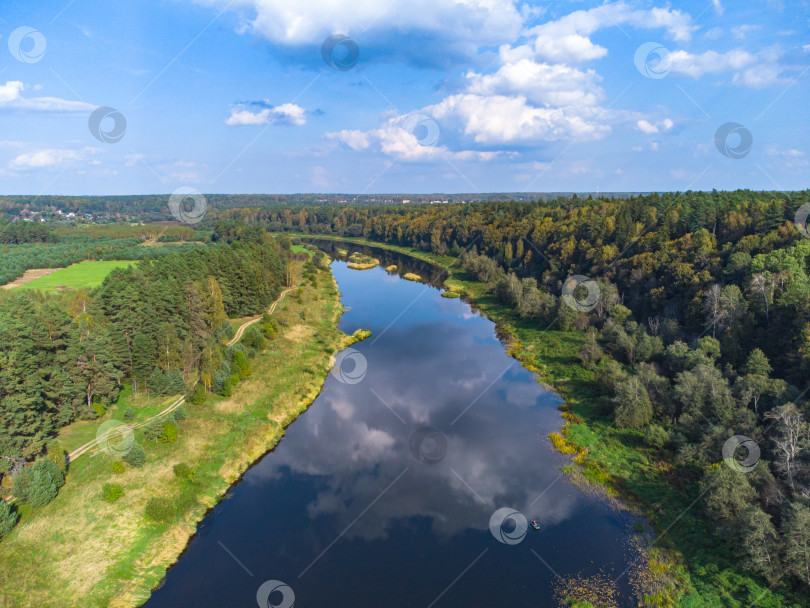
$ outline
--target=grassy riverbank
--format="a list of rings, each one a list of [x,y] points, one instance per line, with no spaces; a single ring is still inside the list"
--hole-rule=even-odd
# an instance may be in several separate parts
[[[642,432],[625,429],[616,429],[611,419],[600,414],[596,406],[601,396],[595,381],[600,369],[590,370],[582,366],[577,354],[585,339],[583,333],[547,330],[521,318],[495,299],[483,283],[469,280],[454,258],[356,238],[341,238],[318,235],[310,238],[334,240],[381,248],[405,254],[439,266],[449,271],[445,286],[449,291],[459,293],[496,323],[512,355],[564,398],[563,415],[567,421],[561,433],[550,438],[557,448],[574,456],[574,463],[564,468],[574,482],[622,499],[625,504],[650,519],[657,532],[653,535],[652,553],[658,572],[656,586],[662,590],[642,606],[680,606],[684,608],[748,608],[753,605],[763,608],[808,605],[806,598],[788,597],[770,590],[766,581],[742,571],[736,558],[717,548],[710,530],[711,523],[703,517],[699,489],[694,479],[681,478],[642,441]]]
[[[143,468],[126,466],[123,473],[112,473],[113,458],[103,453],[95,457],[85,456],[72,463],[67,482],[53,502],[35,511],[23,506],[20,524],[0,544],[0,608],[44,606],[121,608],[142,605],[183,550],[201,518],[253,462],[275,446],[284,435],[284,429],[317,397],[336,351],[352,340],[336,328],[341,309],[336,283],[328,270],[318,270],[314,281],[302,277],[300,264],[296,264],[300,295],[288,296],[272,316],[279,324],[279,331],[265,351],[252,360],[252,375],[238,384],[230,398],[211,398],[204,406],[186,405],[187,419],[181,422],[176,443],[156,443],[145,439],[138,430],[135,439],[145,447],[147,458]],[[145,517],[146,502],[152,497],[164,497],[177,506],[179,514],[160,524]],[[64,435],[65,444],[91,439],[100,421],[68,427]],[[155,411],[167,400],[137,400],[124,394],[127,405],[138,410],[136,421]],[[123,486],[123,497],[111,504],[101,500],[102,487],[109,482]],[[172,469],[183,462],[194,471],[195,482],[183,481]]]

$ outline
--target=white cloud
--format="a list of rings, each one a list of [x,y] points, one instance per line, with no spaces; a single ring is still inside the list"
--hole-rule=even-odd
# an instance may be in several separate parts
[[[784,149],[776,144],[771,144],[765,147],[765,152],[767,156],[773,159],[773,164],[782,168],[789,169],[804,169],[810,165],[805,152],[797,149]]]
[[[753,88],[764,88],[779,83],[781,70],[779,66],[774,64],[761,64],[745,70],[741,73],[735,74],[733,81],[734,83]]]
[[[127,167],[133,167],[137,165],[139,161],[140,161],[144,158],[143,154],[134,153],[126,156],[125,165]]]
[[[327,138],[344,144],[355,150],[362,150],[371,149],[405,162],[414,162],[434,160],[444,158],[463,161],[472,160],[484,161],[489,160],[497,156],[499,152],[486,152],[467,150],[452,152],[445,146],[430,146],[422,145],[414,134],[403,128],[401,117],[396,117],[381,128],[363,132],[358,130],[344,130],[339,132],[327,133]]]
[[[538,63],[530,59],[521,59],[517,62],[504,64],[496,73],[487,75],[467,73],[467,92],[480,95],[523,95],[533,103],[548,106],[586,105],[591,107],[604,98],[604,93],[597,84],[602,78],[592,70],[581,71],[562,64],[550,65],[546,63]]]
[[[226,121],[226,124],[230,126],[245,125],[257,125],[278,123],[281,124],[289,124],[298,126],[306,124],[306,111],[299,106],[290,103],[286,103],[272,108],[265,108],[258,112],[253,112],[240,105],[234,106],[231,110],[231,114]]]
[[[51,168],[60,168],[75,162],[87,162],[87,164],[99,164],[99,161],[95,161],[91,159],[92,155],[100,151],[99,149],[87,147],[81,150],[67,149],[42,149],[21,154],[12,159],[8,164],[9,169],[15,171],[21,171],[34,169]]]
[[[604,121],[607,111],[594,106],[575,106],[564,108],[533,107],[524,96],[458,94],[446,98],[439,103],[424,110],[441,123],[459,122],[464,134],[480,144],[500,145],[516,142],[552,141],[571,138],[600,139],[612,129]]]
[[[741,40],[746,38],[749,33],[760,29],[761,25],[742,24],[744,25],[735,26],[731,28],[731,32],[734,37]]]
[[[584,141],[600,139],[612,131],[612,124],[640,118],[627,112],[612,111],[599,106],[606,96],[600,85],[602,78],[595,71],[576,68],[572,64],[601,59],[608,51],[590,41],[589,36],[600,29],[625,24],[635,27],[665,29],[674,40],[689,40],[694,29],[687,14],[671,9],[636,10],[623,2],[613,2],[591,9],[578,11],[527,30],[524,35],[528,40],[518,45],[504,44],[499,47],[499,66],[491,73],[467,72],[462,91],[416,111],[435,120],[447,136],[442,143],[449,141],[462,150],[473,144],[494,147],[525,145],[576,138]],[[390,120],[382,128],[369,131],[345,130],[327,135],[355,150],[366,150],[378,146],[385,153],[404,159],[423,159],[437,156],[441,149],[419,146],[416,137],[402,126],[404,115]],[[671,127],[671,120],[657,124],[656,129],[667,130]],[[456,153],[473,157],[468,150]]]
[[[537,57],[559,62],[582,62],[600,59],[608,54],[607,49],[595,44],[587,37],[577,34],[569,34],[558,36],[539,34],[535,42],[534,49]]]
[[[673,120],[667,118],[657,123],[651,123],[643,119],[637,121],[636,125],[639,130],[647,134],[656,134],[670,130],[674,125]]]
[[[715,9],[716,14],[722,16],[724,12],[725,9],[722,5],[721,0],[713,0],[713,4]]]
[[[349,5],[331,0],[309,0],[292,5],[288,0],[198,0],[204,4],[227,7],[251,16],[244,21],[242,29],[251,31],[277,43],[295,45],[319,43],[334,33],[369,33],[383,31],[404,33],[416,37],[418,33],[431,32],[444,37],[451,31],[455,40],[463,39],[479,44],[496,44],[518,36],[524,19],[512,0],[418,0],[383,2],[376,0],[356,0]]]
[[[89,112],[94,110],[95,106],[81,102],[69,101],[53,97],[23,98],[22,93],[26,86],[20,81],[7,81],[4,85],[0,85],[0,109],[4,108],[34,112]]]
[[[742,49],[734,49],[722,54],[712,50],[699,54],[692,54],[684,50],[675,51],[670,54],[672,72],[685,74],[694,78],[698,78],[707,73],[717,73],[732,70],[739,70],[756,62],[757,57]]]
[[[666,29],[672,39],[678,41],[687,41],[691,39],[691,33],[698,27],[691,24],[692,19],[688,14],[667,8],[654,8],[647,10],[636,10],[623,2],[605,3],[593,9],[576,11],[557,20],[534,27],[528,32],[539,37],[559,39],[571,35],[588,36],[601,29],[627,24],[642,29]],[[594,49],[590,49],[585,52],[592,53]]]

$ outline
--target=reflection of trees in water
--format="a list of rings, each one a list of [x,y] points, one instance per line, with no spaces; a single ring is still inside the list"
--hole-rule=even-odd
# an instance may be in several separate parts
[[[400,277],[409,272],[419,275],[425,283],[440,288],[447,277],[447,273],[444,269],[407,255],[381,248],[358,244],[346,241],[341,241],[312,238],[306,240],[314,244],[334,258],[346,261],[354,251],[380,260],[380,265],[386,268],[393,265],[397,266],[397,273]],[[348,251],[347,255],[341,255],[340,250]]]

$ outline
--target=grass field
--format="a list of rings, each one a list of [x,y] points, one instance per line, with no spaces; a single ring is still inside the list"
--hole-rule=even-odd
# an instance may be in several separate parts
[[[115,268],[130,266],[138,262],[132,261],[85,261],[56,271],[15,288],[19,290],[29,290],[34,289],[49,292],[59,292],[67,290],[89,289],[100,285],[108,274]]]
[[[212,397],[204,406],[185,405],[189,417],[180,424],[180,436],[175,444],[147,442],[139,429],[134,437],[145,449],[148,457],[142,469],[126,465],[124,473],[112,473],[113,457],[103,453],[96,457],[82,456],[71,465],[67,483],[53,502],[37,510],[23,505],[19,525],[0,544],[0,607],[82,607],[128,608],[141,605],[163,578],[168,567],[176,560],[195,531],[197,523],[249,466],[280,441],[286,427],[317,397],[336,351],[352,339],[336,329],[341,309],[336,285],[328,269],[316,272],[316,285],[302,277],[299,262],[295,282],[303,288],[302,295],[288,296],[273,314],[281,329],[265,351],[251,360],[253,374],[235,387],[232,397]],[[176,519],[160,524],[145,518],[145,504],[151,497],[189,498],[189,488],[174,475],[172,466],[184,462],[197,472],[190,503]],[[123,407],[136,409],[136,422],[156,412],[170,398],[148,399],[124,391],[118,405],[106,417],[121,419]],[[64,447],[74,447],[92,438],[101,420],[73,424],[59,435]],[[101,500],[102,485],[113,482],[123,485],[125,495],[112,505]]]

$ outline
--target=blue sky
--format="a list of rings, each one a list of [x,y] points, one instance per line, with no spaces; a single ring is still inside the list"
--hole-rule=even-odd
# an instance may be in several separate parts
[[[186,186],[205,192],[357,192],[632,191],[706,189],[797,189],[809,187],[810,5],[807,1],[732,0],[516,3],[511,0],[307,0],[198,0],[137,1],[63,0],[7,3],[0,17],[0,194],[116,194],[167,193]],[[332,66],[322,57],[325,40],[333,40]],[[93,134],[91,115],[103,118]]]

